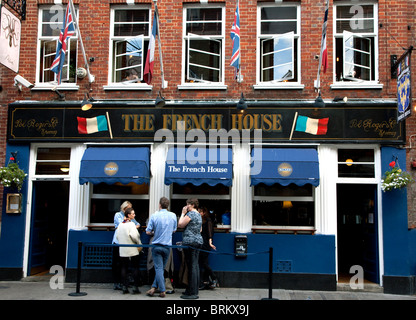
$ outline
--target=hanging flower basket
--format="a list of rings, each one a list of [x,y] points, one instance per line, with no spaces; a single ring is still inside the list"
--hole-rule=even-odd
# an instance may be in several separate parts
[[[19,168],[17,163],[9,163],[8,166],[0,168],[0,182],[4,187],[13,188],[17,190],[17,192],[20,192],[24,182],[24,180],[27,174],[21,169]]]
[[[383,191],[390,191],[396,189],[400,189],[405,187],[409,184],[413,182],[413,178],[412,177],[408,172],[404,171],[401,170],[399,166],[396,166],[396,161],[392,161],[389,165],[391,169],[389,171],[385,172],[385,175],[381,181],[381,187]]]

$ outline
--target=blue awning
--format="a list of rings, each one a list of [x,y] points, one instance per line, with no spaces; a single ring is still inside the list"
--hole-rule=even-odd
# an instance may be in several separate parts
[[[165,184],[169,185],[173,183],[177,183],[183,185],[190,183],[196,186],[206,183],[211,186],[221,184],[228,186],[232,186],[232,150],[228,148],[223,148],[195,147],[183,148],[172,148],[168,151],[165,169]]]
[[[126,184],[133,182],[138,184],[149,183],[150,179],[150,168],[149,164],[150,156],[149,148],[145,147],[91,147],[86,149],[82,158],[79,179],[81,185],[87,182],[95,184],[103,182],[109,184],[119,183]]]
[[[255,185],[262,183],[269,185],[278,184],[286,186],[293,183],[299,186],[310,184],[314,186],[319,186],[319,162],[317,150],[312,148],[299,148],[295,149],[291,148],[254,148],[252,151],[252,157],[253,161],[251,167],[251,185]]]

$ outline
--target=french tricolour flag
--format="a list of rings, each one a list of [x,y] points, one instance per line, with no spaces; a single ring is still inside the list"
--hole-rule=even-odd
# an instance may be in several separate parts
[[[105,115],[101,115],[93,118],[87,118],[77,117],[78,123],[78,130],[79,134],[90,134],[102,131],[108,131],[107,119]]]
[[[146,59],[143,78],[146,83],[150,85],[152,79],[154,64],[154,60],[155,42],[158,31],[157,28],[157,21],[158,17],[157,12],[155,9],[152,28],[152,32],[149,43],[147,56]]]
[[[303,116],[299,115],[296,122],[296,126],[295,131],[305,132],[310,134],[317,135],[324,135],[327,133],[329,118],[316,119]]]

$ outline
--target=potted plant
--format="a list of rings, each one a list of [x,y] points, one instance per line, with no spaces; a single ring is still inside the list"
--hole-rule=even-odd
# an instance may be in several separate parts
[[[0,169],[0,182],[4,187],[16,189],[19,193],[23,185],[24,181],[24,180],[27,174],[21,169],[19,168],[17,163],[12,162],[7,165],[8,166],[2,167]]]
[[[405,187],[409,184],[413,182],[413,178],[412,177],[408,172],[404,171],[401,170],[399,166],[396,166],[396,161],[392,161],[389,165],[391,169],[388,171],[386,171],[384,176],[382,180],[381,181],[381,187],[383,191],[390,191],[396,189],[400,189]]]

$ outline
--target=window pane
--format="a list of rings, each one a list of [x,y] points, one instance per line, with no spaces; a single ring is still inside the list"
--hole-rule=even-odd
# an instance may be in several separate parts
[[[284,21],[286,22],[262,22],[261,25],[261,33],[265,35],[268,34],[281,34],[293,31],[295,34],[297,31],[297,26],[296,22],[288,22]]]
[[[297,19],[297,8],[295,7],[291,7],[278,6],[274,7],[263,7],[261,10],[261,20],[273,20],[292,19]]]
[[[338,149],[338,177],[352,177],[371,178],[375,177],[374,156],[374,149]]]
[[[69,148],[39,148],[37,151],[37,160],[69,160],[70,158],[71,149]]]
[[[120,199],[91,199],[90,223],[103,223],[114,224],[114,217],[115,213],[120,211],[120,206],[125,200],[121,194]],[[145,226],[149,215],[149,200],[141,200],[131,199],[132,206],[135,211],[136,216],[135,219],[139,222],[141,226]]]
[[[350,33],[348,34],[344,32],[344,46],[345,50],[344,55],[344,78],[351,78],[365,80],[371,80],[371,40],[367,38],[363,38],[354,36]]]
[[[287,36],[262,41],[263,50],[262,61],[262,81],[270,81],[274,80],[278,81],[290,79],[293,79],[294,73],[294,64],[293,57],[294,53],[293,46],[293,32],[291,36]]]
[[[294,184],[291,184],[287,186],[283,186],[279,184],[275,184],[271,186],[268,186],[264,184],[260,183],[254,187],[254,196],[263,196],[286,197],[310,197],[313,195],[312,190],[312,185],[308,184],[303,186],[298,186]]]
[[[117,194],[140,195],[147,195],[149,191],[149,185],[145,184],[139,185],[135,183],[131,182],[130,184],[124,185],[120,183],[116,183],[111,185],[104,183],[94,184],[93,187],[93,193],[96,194]]]
[[[371,33],[375,32],[374,23],[374,9],[373,5],[355,5],[351,6],[336,6],[336,27],[337,33],[341,33],[345,30],[355,33]]]
[[[336,14],[336,18],[338,19],[365,18],[374,18],[373,5],[357,5],[359,4],[351,6],[350,5],[346,6],[337,6]]]
[[[362,178],[373,178],[375,177],[374,172],[374,165],[370,164],[339,164],[338,167],[338,176],[341,177]]]
[[[142,35],[149,36],[149,27],[150,23],[149,16],[149,10],[115,10],[114,36],[120,36],[122,37]]]
[[[188,195],[229,195],[229,187],[227,187],[221,184],[218,184],[214,186],[210,186],[206,184],[203,184],[199,186],[195,186],[195,185],[189,183],[184,185],[180,185],[176,183],[173,183],[173,194]]]
[[[215,227],[219,224],[223,224],[222,215],[227,212],[230,212],[231,204],[231,200],[222,200],[208,199],[210,200],[203,199],[199,199],[199,207],[206,207],[210,213],[210,216]],[[171,202],[170,211],[174,212],[179,218],[182,208],[186,205],[186,199],[174,199]],[[231,218],[232,220],[232,213]]]
[[[314,202],[288,201],[253,201],[253,225],[288,226],[314,226]]]
[[[222,35],[222,8],[201,8],[203,9],[195,8],[191,9],[187,9],[187,13],[186,34],[191,33],[201,35]]]

